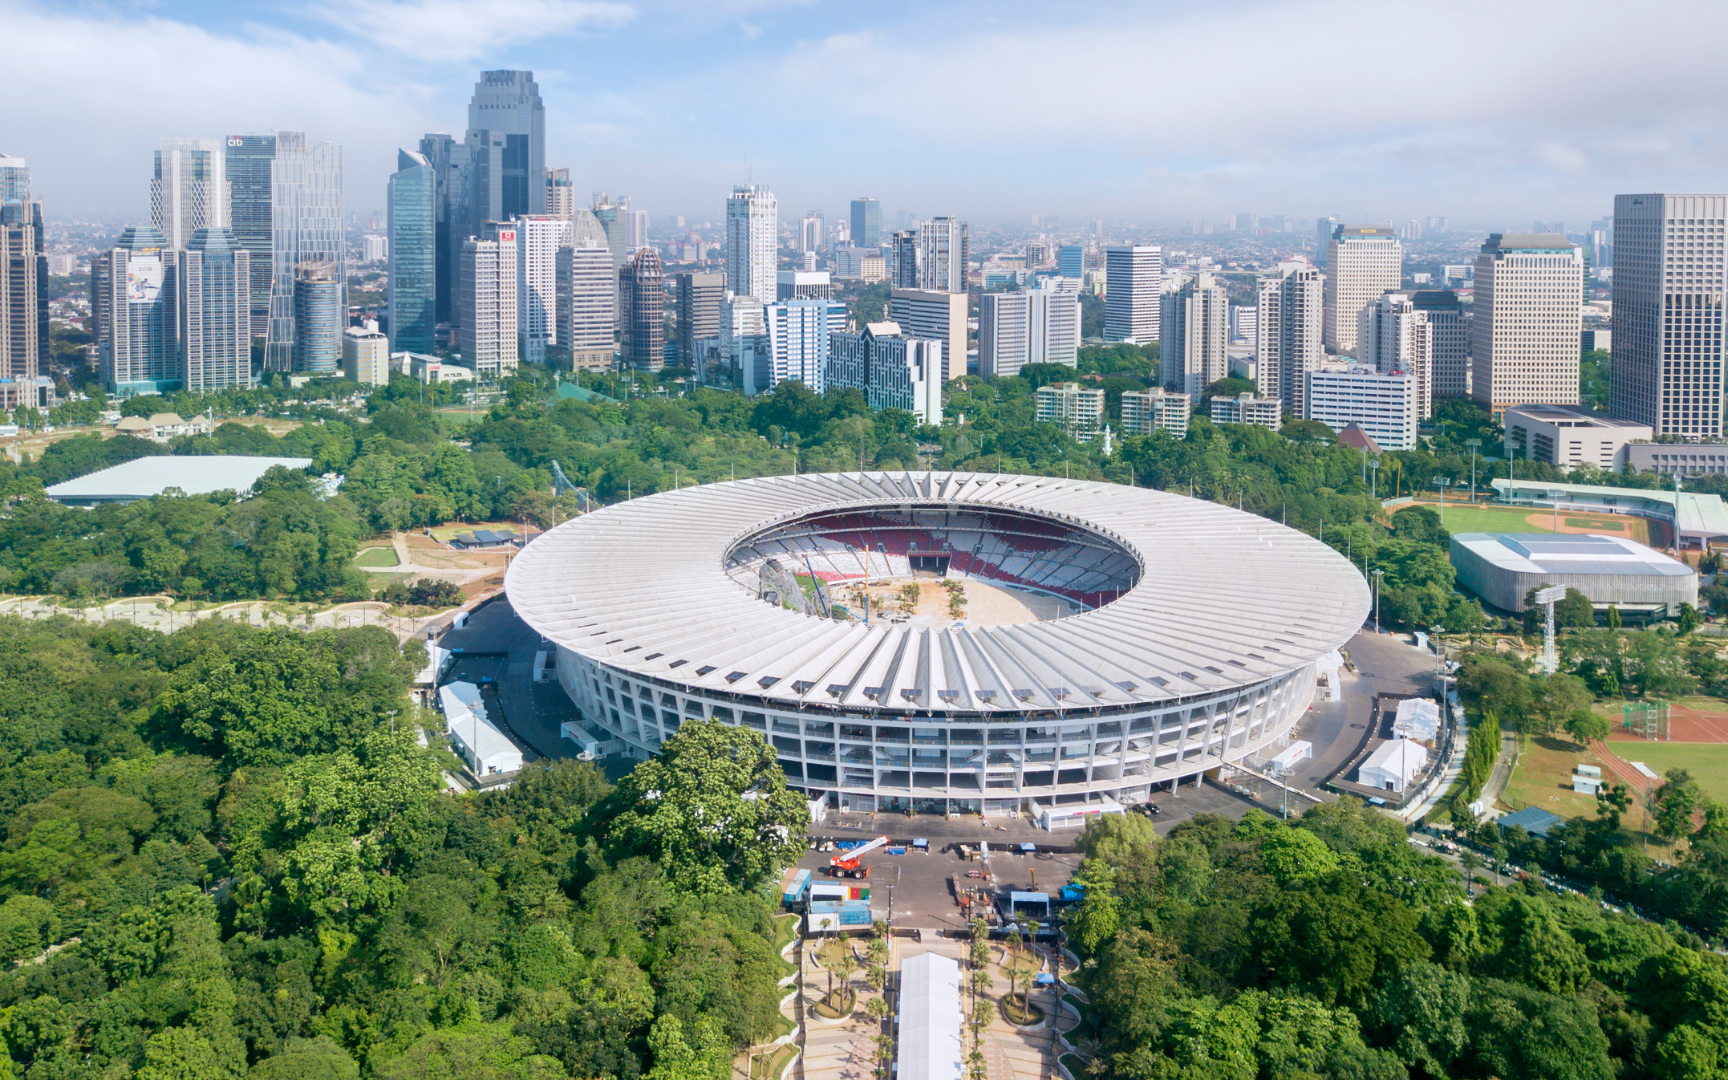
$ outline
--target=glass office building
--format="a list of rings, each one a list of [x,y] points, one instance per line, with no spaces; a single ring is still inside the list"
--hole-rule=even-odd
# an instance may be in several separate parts
[[[295,333],[291,358],[293,373],[333,377],[341,370],[343,314],[341,264],[332,260],[316,260],[301,263],[295,268],[292,293],[292,316]]]
[[[437,257],[436,244],[436,180],[434,167],[425,155],[406,150],[399,151],[398,171],[390,177],[388,189],[389,269],[388,329],[392,351],[432,354],[435,346]]]
[[[176,326],[184,387],[190,392],[203,392],[252,387],[250,315],[250,254],[227,228],[200,228],[193,233],[186,250],[177,252],[177,305]]]
[[[251,335],[261,337],[268,333],[273,265],[272,257],[273,219],[272,179],[276,147],[276,135],[230,135],[226,141],[226,164],[230,195],[230,228],[237,243],[249,253],[250,276],[249,299]]]
[[[309,141],[304,131],[277,131],[276,150],[272,171],[272,280],[264,367],[268,371],[335,371],[340,365],[340,317],[345,308],[346,257],[344,239],[341,146],[331,143]],[[330,338],[327,367],[301,369],[296,358],[327,354],[323,340],[305,351],[299,347],[296,314],[299,293],[297,270],[303,263],[333,262],[336,294],[334,310],[338,320]]]

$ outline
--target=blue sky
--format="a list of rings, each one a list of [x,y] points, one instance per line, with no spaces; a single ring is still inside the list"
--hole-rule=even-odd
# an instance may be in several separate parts
[[[1616,190],[1728,190],[1728,68],[1720,61],[1728,4],[1569,2],[1366,3],[1361,0],[1056,5],[1015,0],[856,4],[787,0],[286,0],[229,3],[0,0],[13,97],[0,128],[0,151],[27,157],[50,213],[144,214],[151,152],[158,139],[299,127],[344,144],[350,209],[376,209],[397,150],[430,129],[460,132],[477,71],[517,66],[534,70],[548,110],[548,164],[571,167],[578,190],[626,194],[650,214],[716,218],[730,184],[752,174],[779,194],[783,218],[818,208],[836,215],[852,195],[875,194],[887,208],[1014,222],[1034,213],[1148,223],[1249,212],[1386,221],[1433,214],[1512,228],[1559,217],[1575,228],[1606,213]]]

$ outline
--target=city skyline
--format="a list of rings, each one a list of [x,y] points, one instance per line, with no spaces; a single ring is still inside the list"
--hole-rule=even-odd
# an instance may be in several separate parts
[[[839,217],[862,192],[895,209],[989,221],[1052,213],[1149,225],[1250,212],[1382,221],[1432,214],[1512,229],[1544,217],[1585,220],[1605,216],[1615,190],[1714,190],[1728,154],[1715,139],[1726,77],[1705,53],[1728,14],[1701,4],[1672,4],[1697,32],[1671,41],[1655,19],[1617,26],[1606,4],[1390,13],[1339,0],[1280,5],[1233,4],[1205,13],[1105,5],[1048,26],[1042,9],[961,3],[854,10],[756,2],[702,7],[577,0],[367,0],[347,7],[180,4],[154,9],[69,7],[0,0],[14,43],[20,85],[53,86],[69,69],[99,73],[48,94],[15,118],[5,151],[30,159],[50,216],[85,213],[144,221],[149,153],[165,139],[214,138],[293,127],[345,146],[348,207],[379,210],[397,149],[428,131],[458,131],[477,71],[502,68],[533,70],[546,104],[546,165],[570,168],[575,191],[628,190],[649,213],[719,217],[711,192],[754,179],[791,204]],[[1366,24],[1386,42],[1422,40],[1422,49],[1400,49],[1397,73],[1366,95],[1317,58]],[[1098,106],[1074,123],[1061,95],[1004,112],[982,88],[1002,69],[1040,70],[1076,83]],[[758,69],[761,106],[783,122],[738,127],[735,97],[704,92]],[[860,140],[887,135],[921,162],[916,172],[895,168],[902,155],[857,154]],[[899,86],[912,82],[954,104],[937,117]],[[1612,24],[1614,63],[1579,64],[1578,57],[1601,52]],[[1520,42],[1519,64],[1503,64],[1493,42]],[[925,70],[952,94],[894,74]],[[834,79],[847,69],[878,74],[874,81]]]

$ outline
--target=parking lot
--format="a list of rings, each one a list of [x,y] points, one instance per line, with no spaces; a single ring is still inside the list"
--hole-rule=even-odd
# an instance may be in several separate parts
[[[966,872],[987,867],[992,875],[987,881],[1002,893],[1011,890],[1055,892],[1070,881],[1081,857],[1072,853],[1042,853],[1026,855],[1005,850],[992,853],[987,862],[963,860],[949,843],[932,840],[929,854],[908,849],[905,855],[887,855],[880,851],[865,856],[862,861],[871,872],[867,879],[856,881],[831,877],[826,873],[834,853],[809,851],[796,865],[811,870],[814,881],[869,885],[873,917],[888,920],[895,928],[916,928],[926,930],[960,929],[965,927],[949,879],[958,874],[964,885],[984,885],[985,879],[968,879]],[[1051,843],[1050,834],[1043,834],[1045,843]],[[990,841],[993,850],[1001,841]]]

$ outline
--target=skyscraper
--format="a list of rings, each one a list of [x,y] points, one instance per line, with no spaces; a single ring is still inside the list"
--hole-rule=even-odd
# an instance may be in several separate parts
[[[430,133],[421,138],[420,152],[433,167],[435,182],[435,323],[453,325],[456,321],[455,293],[459,279],[462,244],[468,234],[468,147],[446,133]]]
[[[250,252],[240,245],[228,228],[206,227],[194,231],[185,249],[175,252],[175,327],[180,357],[181,381],[187,391],[195,393],[252,387],[250,303]]]
[[[696,362],[696,342],[719,335],[719,311],[726,292],[725,274],[687,272],[676,275],[676,320],[677,352],[680,365],[694,369]]]
[[[607,371],[613,367],[617,321],[618,277],[613,268],[609,249],[591,236],[577,238],[574,244],[558,250],[557,299],[559,343],[569,351],[573,370]]]
[[[839,332],[832,335],[828,367],[823,383],[830,389],[860,389],[873,409],[897,408],[911,412],[921,424],[940,425],[942,420],[942,341],[908,336],[896,322],[886,321],[867,324],[859,333]]]
[[[1316,219],[1316,249],[1314,258],[1317,265],[1323,271],[1328,269],[1328,255],[1334,230],[1342,223],[1340,219],[1328,216]]]
[[[184,248],[196,229],[208,227],[225,227],[228,221],[230,193],[225,168],[225,149],[222,141],[213,139],[164,139],[154,158],[154,175],[150,187],[152,223],[168,242],[170,248]]]
[[[1160,325],[1160,378],[1165,386],[1196,397],[1227,374],[1228,322],[1228,295],[1211,273],[1197,273],[1177,291],[1163,295]]]
[[[180,386],[180,368],[175,337],[175,266],[164,237],[152,226],[130,226],[122,232],[114,247],[95,256],[92,262],[92,313],[101,379],[108,393],[125,396],[169,392]]]
[[[483,237],[470,237],[463,242],[460,277],[456,297],[460,330],[460,353],[462,362],[479,376],[501,378],[513,374],[518,366],[517,231],[512,223],[490,222],[482,224]]]
[[[569,220],[574,220],[577,207],[575,191],[570,179],[570,170],[566,168],[546,169],[546,213]]]
[[[622,363],[637,370],[658,371],[664,368],[664,273],[659,257],[651,248],[642,248],[634,253],[619,275],[621,346]]]
[[[1076,367],[1079,336],[1080,308],[1076,281],[1060,277],[1036,289],[982,294],[979,311],[979,374],[987,376],[1013,376],[1026,364],[1060,364]]]
[[[800,252],[806,254],[816,253],[821,250],[826,232],[824,215],[819,211],[809,211],[802,217],[800,224]]]
[[[529,363],[544,363],[547,344],[559,344],[557,334],[557,252],[570,244],[571,222],[549,214],[520,216],[513,222],[517,238],[517,280],[519,361]]]
[[[879,201],[873,198],[864,197],[852,200],[850,207],[850,242],[853,247],[875,247],[881,243],[881,209]]]
[[[1724,292],[1728,289],[1724,229],[1728,211],[1728,195],[1652,194],[1616,196],[1613,226],[1613,262],[1612,415],[1650,425],[1657,436],[1672,435],[1690,441],[1712,441],[1722,436],[1724,317]]]
[[[329,377],[340,371],[342,334],[344,323],[342,264],[329,258],[301,262],[295,268],[292,300],[294,324],[292,359],[293,371],[297,374]]]
[[[546,213],[545,126],[544,109],[532,71],[495,70],[482,72],[469,106],[465,142],[469,149],[469,226],[526,215]]]
[[[1084,248],[1079,245],[1063,245],[1058,248],[1057,259],[1057,272],[1059,276],[1079,280],[1083,277],[1084,254]]]
[[[26,203],[31,202],[30,177],[26,159],[0,153],[0,206],[9,203]]]
[[[1574,404],[1578,403],[1583,265],[1582,250],[1559,234],[1491,234],[1476,258],[1472,323],[1473,399],[1489,408],[1497,420],[1508,406],[1524,404]],[[1720,429],[1721,395],[1719,381],[1711,407],[1716,418],[1712,432]],[[1720,336],[1710,339],[1716,370],[1720,371],[1722,345]]]
[[[1412,376],[1413,396],[1418,420],[1432,416],[1434,335],[1427,312],[1416,307],[1412,292],[1387,292],[1364,307],[1358,318],[1357,359],[1383,373],[1403,373]]]
[[[398,170],[389,179],[387,192],[388,238],[388,329],[392,350],[433,355],[436,342],[436,172],[430,161],[421,153],[401,149],[398,156]]]
[[[1317,369],[1324,356],[1322,341],[1324,294],[1324,275],[1313,267],[1293,262],[1281,265],[1279,273],[1259,278],[1255,332],[1258,391],[1264,396],[1278,398],[1286,411],[1299,420],[1306,417],[1307,373]]]
[[[890,238],[888,263],[889,279],[892,288],[915,289],[919,287],[919,240],[917,231],[906,230],[892,233]]]
[[[950,217],[938,217],[921,225],[919,247],[919,287],[928,290],[962,293],[968,291],[969,231],[967,224]]]
[[[250,335],[262,338],[268,334],[273,271],[273,174],[276,149],[276,135],[231,135],[225,140],[224,167],[230,190],[230,228],[238,244],[248,252],[251,278],[249,291]]]
[[[607,193],[596,193],[592,214],[604,232],[612,259],[614,272],[623,268],[629,254],[627,217],[629,210],[629,197],[622,197],[614,202]]]
[[[309,141],[304,131],[277,131],[276,151],[272,167],[272,280],[269,319],[264,366],[267,371],[294,371],[296,355],[316,355],[333,370],[339,359],[340,321],[327,343],[322,342],[310,352],[296,350],[295,302],[297,268],[305,263],[332,262],[338,291],[336,307],[339,314],[345,310],[346,280],[341,147],[333,143]]]
[[[0,377],[27,379],[43,375],[50,355],[47,292],[47,262],[43,247],[42,207],[38,201],[0,202]]]
[[[1158,341],[1160,336],[1161,247],[1153,245],[1106,247],[1106,307],[1104,335],[1107,340],[1144,344]]]
[[[1432,362],[1432,398],[1469,397],[1471,388],[1469,323],[1458,295],[1448,289],[1415,291],[1409,295],[1416,310],[1425,313],[1430,327]]]
[[[726,204],[726,271],[730,290],[736,294],[753,296],[767,304],[775,301],[778,239],[777,232],[777,201],[763,184],[736,185]]]
[[[941,342],[939,373],[944,382],[966,374],[967,362],[968,293],[894,288],[890,295],[890,316],[907,336]]]
[[[1402,246],[1393,226],[1337,225],[1327,247],[1324,342],[1330,352],[1354,355],[1359,316],[1363,307],[1389,290],[1398,289],[1402,282]]]
[[[648,246],[649,214],[642,210],[630,210],[622,216],[625,227],[625,246],[627,255]]]
[[[781,381],[792,380],[801,382],[817,395],[825,394],[825,380],[832,334],[846,330],[847,312],[844,303],[825,298],[794,298],[768,305],[764,312],[773,360],[768,385],[744,386],[745,393],[758,393],[770,390]]]

